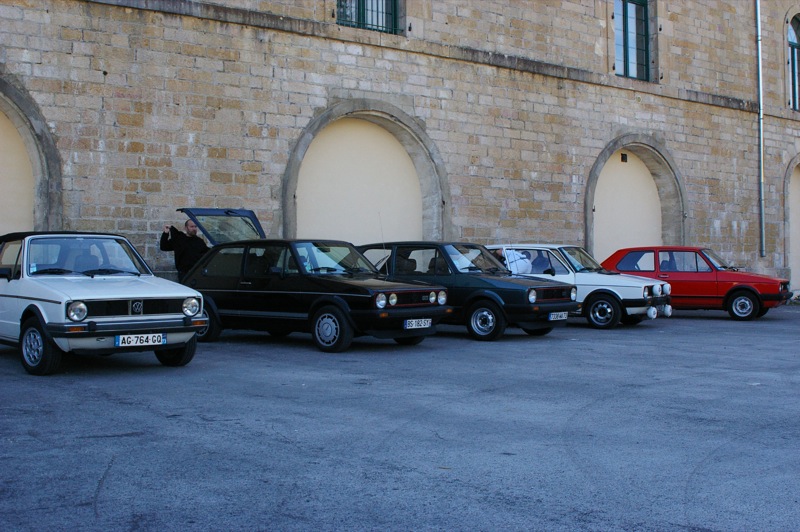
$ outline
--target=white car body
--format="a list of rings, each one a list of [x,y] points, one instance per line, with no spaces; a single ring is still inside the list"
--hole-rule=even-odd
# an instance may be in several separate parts
[[[106,354],[130,351],[154,351],[164,365],[184,365],[193,357],[196,333],[208,324],[202,310],[202,296],[193,289],[155,276],[130,243],[119,235],[62,232],[58,233],[15,233],[0,237],[0,342],[21,348],[24,369],[35,374],[47,374],[56,371],[61,353]],[[57,359],[50,363],[41,357]]]
[[[577,301],[583,304],[581,313],[595,328],[610,328],[621,322],[634,325],[646,317],[652,319],[660,315],[668,318],[673,312],[668,298],[672,287],[667,283],[632,275],[613,273],[604,269],[582,247],[562,244],[544,244],[525,243],[515,244],[490,245],[485,247],[494,250],[501,250],[507,267],[515,274],[531,277],[550,279],[572,284],[577,287]]]

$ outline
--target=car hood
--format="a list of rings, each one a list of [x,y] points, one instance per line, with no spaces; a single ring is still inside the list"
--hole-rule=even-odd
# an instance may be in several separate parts
[[[656,284],[662,284],[669,280],[661,280],[614,272],[604,271],[606,272],[580,272],[576,273],[576,284],[583,285],[591,285],[611,287],[639,287],[650,286]]]
[[[65,300],[84,300],[127,298],[147,299],[152,298],[173,298],[199,296],[197,292],[187,287],[156,276],[132,276],[110,275],[90,277],[82,276],[45,277],[29,280],[43,290],[58,294]]]
[[[439,285],[434,285],[422,282],[409,282],[389,281],[382,277],[376,277],[368,275],[353,275],[328,274],[322,275],[309,276],[313,281],[327,286],[351,287],[352,289],[363,290],[395,291],[406,290],[418,290],[422,289],[439,290],[444,288]]]
[[[456,275],[469,276],[480,280],[487,285],[499,288],[510,288],[551,287],[573,286],[567,283],[539,277],[534,278],[526,275],[508,275],[500,274],[496,275],[476,273],[461,273]]]
[[[759,284],[768,283],[773,284],[788,283],[787,279],[776,278],[766,275],[751,272],[727,270],[719,270],[717,273],[717,281],[726,281],[742,283]]]

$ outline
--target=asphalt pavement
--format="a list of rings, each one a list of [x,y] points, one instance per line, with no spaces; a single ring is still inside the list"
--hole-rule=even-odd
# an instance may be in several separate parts
[[[200,345],[195,359],[185,368],[161,367],[151,353],[98,357],[69,357],[62,372],[45,378],[26,375],[14,349],[0,347],[0,530],[547,530],[693,530],[800,530],[800,363],[797,353],[800,306],[782,307],[753,322],[735,322],[720,312],[676,312],[676,316],[604,332],[591,329],[578,319],[544,337],[529,337],[514,328],[498,342],[471,341],[462,327],[447,327],[418,346],[400,346],[388,341],[360,337],[345,354],[324,354],[314,349],[309,334],[275,338],[262,333],[225,332],[218,343]]]

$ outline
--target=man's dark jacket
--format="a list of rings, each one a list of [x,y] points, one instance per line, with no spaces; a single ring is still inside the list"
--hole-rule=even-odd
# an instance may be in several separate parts
[[[171,225],[169,234],[162,232],[160,240],[160,249],[163,251],[174,251],[175,266],[181,276],[185,275],[188,271],[209,249],[203,239],[197,236],[189,236],[172,226]]]

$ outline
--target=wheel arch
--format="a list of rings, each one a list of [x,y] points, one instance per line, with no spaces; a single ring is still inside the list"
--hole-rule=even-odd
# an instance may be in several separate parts
[[[344,313],[347,320],[350,325],[357,329],[351,315],[351,308],[345,299],[340,296],[322,296],[315,300],[311,305],[309,309],[309,319],[315,315],[319,310],[325,306],[332,305],[337,307]]]
[[[589,307],[589,303],[595,298],[602,295],[610,296],[612,298],[618,303],[622,311],[627,314],[623,305],[622,304],[622,298],[616,293],[614,291],[607,288],[599,288],[587,294],[584,298],[581,304],[582,306],[581,313],[585,315],[588,311]]]
[[[507,319],[507,314],[504,301],[496,292],[489,290],[480,290],[470,294],[468,298],[465,301],[463,305],[464,312],[478,302],[482,300],[488,300],[498,305],[505,318]]]
[[[750,293],[754,295],[759,305],[763,306],[763,300],[758,290],[751,286],[741,284],[743,285],[736,285],[730,288],[726,293],[723,299],[723,307],[726,308],[734,294],[738,292],[746,292]]]

